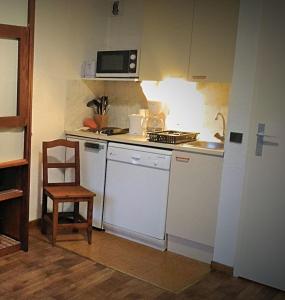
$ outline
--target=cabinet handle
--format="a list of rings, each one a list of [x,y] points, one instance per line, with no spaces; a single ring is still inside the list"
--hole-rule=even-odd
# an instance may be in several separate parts
[[[188,163],[190,160],[190,158],[188,157],[182,157],[176,156],[176,161]]]
[[[193,74],[192,79],[199,80],[203,80],[207,79],[207,76],[205,75],[194,75]]]

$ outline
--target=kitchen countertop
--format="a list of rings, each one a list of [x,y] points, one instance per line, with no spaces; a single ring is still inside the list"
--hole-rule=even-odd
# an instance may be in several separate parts
[[[211,155],[224,157],[224,149],[211,149],[205,148],[195,147],[187,143],[179,144],[170,144],[154,142],[149,142],[145,136],[140,136],[127,134],[113,135],[100,134],[86,131],[78,130],[70,131],[66,129],[65,134],[71,136],[75,136],[84,138],[88,138],[107,141],[112,142],[117,142],[121,143],[137,145],[159,148],[189,152],[206,154]]]

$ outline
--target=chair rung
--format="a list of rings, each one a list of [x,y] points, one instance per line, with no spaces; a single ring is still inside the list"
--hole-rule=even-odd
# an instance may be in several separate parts
[[[88,223],[69,223],[67,224],[58,224],[57,227],[60,228],[72,228],[83,229],[87,229],[88,227]]]
[[[47,163],[47,168],[76,168],[76,164],[74,163]]]
[[[72,226],[79,224],[88,224],[86,219],[81,215],[80,214],[77,216],[78,220],[78,222],[74,222],[73,217],[73,212],[59,212],[58,217],[58,226],[69,224],[67,225],[74,225]],[[45,220],[51,224],[53,223],[53,216],[51,212],[49,212],[44,216]]]

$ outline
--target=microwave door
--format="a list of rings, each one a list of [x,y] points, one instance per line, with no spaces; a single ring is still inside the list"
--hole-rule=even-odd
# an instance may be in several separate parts
[[[102,74],[105,78],[109,74],[114,75],[114,74],[120,78],[120,74],[124,74],[128,73],[129,60],[129,56],[128,51],[99,51],[97,57],[97,63],[96,76],[100,75]]]

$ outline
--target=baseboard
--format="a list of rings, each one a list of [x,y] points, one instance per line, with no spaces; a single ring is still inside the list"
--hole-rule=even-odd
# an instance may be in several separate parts
[[[40,227],[41,221],[41,219],[37,219],[35,220],[29,221],[29,228],[31,228]]]
[[[167,250],[184,256],[210,264],[213,258],[213,254],[214,248],[210,246],[189,240],[184,239],[179,237],[170,235],[168,233],[167,237],[168,241],[167,242]]]
[[[157,249],[161,251],[165,251],[166,249],[166,240],[162,240],[152,237],[135,232],[124,228],[107,223],[104,223],[104,227],[106,232],[109,233],[116,235],[123,238],[128,239],[135,242],[140,243],[153,248]]]
[[[222,272],[231,276],[233,276],[233,267],[228,266],[214,261],[212,261],[211,264],[211,270]]]

